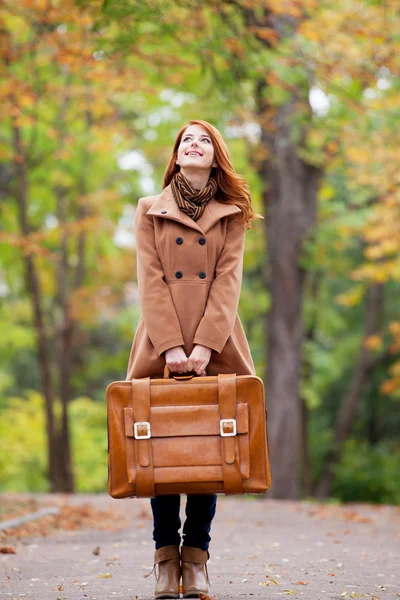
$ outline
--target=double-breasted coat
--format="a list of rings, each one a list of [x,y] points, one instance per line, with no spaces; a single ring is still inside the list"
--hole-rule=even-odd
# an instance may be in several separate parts
[[[214,197],[209,200],[202,215],[195,221],[179,208],[168,184],[159,195],[139,198],[135,215],[135,227],[137,262],[137,276],[141,313],[133,340],[129,358],[126,379],[149,377],[163,377],[166,349],[181,345],[188,357],[196,343],[212,348],[211,358],[206,368],[206,375],[216,375],[220,373],[255,374],[254,364],[247,339],[237,311],[241,289],[245,235],[245,225],[239,221],[241,209],[235,205],[218,202]]]

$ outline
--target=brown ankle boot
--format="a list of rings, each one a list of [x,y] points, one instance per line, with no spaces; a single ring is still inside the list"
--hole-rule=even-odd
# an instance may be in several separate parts
[[[153,570],[147,575],[144,576],[147,577],[154,571],[157,581],[155,591],[155,599],[167,598],[172,599],[179,598],[181,569],[180,568],[180,554],[178,545],[168,545],[155,550]],[[158,574],[156,574],[156,567],[158,564]]]
[[[194,547],[182,546],[181,551],[182,588],[183,598],[194,598],[198,597],[200,593],[204,594],[208,594],[208,585],[210,585],[206,563],[209,557],[209,551]]]

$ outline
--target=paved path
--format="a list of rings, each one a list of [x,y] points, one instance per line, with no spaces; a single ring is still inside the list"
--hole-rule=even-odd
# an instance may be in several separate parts
[[[252,496],[230,498],[219,495],[217,514],[213,524],[209,566],[211,599],[292,597],[310,600],[321,600],[362,597],[377,600],[398,600],[400,596],[400,507],[361,505],[339,507],[310,502],[279,501]],[[106,496],[64,496],[58,497],[42,495],[40,499],[74,503],[90,502],[102,509],[110,507],[125,514],[128,525],[119,531],[84,530],[55,533],[47,537],[36,537],[12,542],[18,554],[0,554],[0,599],[67,600],[144,600],[153,598],[154,576],[144,579],[142,575],[151,571],[153,558],[152,523],[149,501],[145,499],[114,500]],[[185,496],[182,496],[181,518],[184,517]]]

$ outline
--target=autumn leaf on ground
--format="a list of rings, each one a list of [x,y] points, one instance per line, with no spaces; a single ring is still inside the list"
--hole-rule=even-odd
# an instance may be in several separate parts
[[[111,578],[112,576],[112,574],[110,573],[101,573],[97,575],[97,578]]]
[[[100,554],[100,546],[96,546],[98,547],[95,547],[92,551],[93,554],[97,556],[98,555]]]
[[[276,580],[272,579],[268,579],[267,581],[261,582],[258,584],[263,586],[267,586],[271,583],[272,583],[276,585],[281,585]]]
[[[308,582],[305,582],[300,580],[300,581],[297,582],[298,585],[308,585]]]
[[[120,530],[127,522],[126,518],[121,514],[117,513],[113,510],[101,510],[94,507],[87,503],[79,505],[69,505],[65,504],[60,506],[60,510],[58,514],[46,515],[37,520],[25,523],[21,525],[5,531],[0,531],[0,543],[8,542],[8,538],[23,537],[34,535],[46,536],[55,531],[63,530],[69,531],[73,531],[86,528],[92,528],[98,530]],[[31,509],[33,505],[30,504],[24,507],[26,512],[27,508]],[[35,505],[36,509],[42,507],[37,502]]]
[[[4,546],[0,547],[0,553],[9,554],[16,554],[17,552],[15,548],[11,546]]]

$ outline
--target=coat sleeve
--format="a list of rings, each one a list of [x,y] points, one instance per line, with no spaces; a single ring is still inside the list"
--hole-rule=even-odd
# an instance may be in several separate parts
[[[170,348],[184,344],[182,333],[179,321],[168,286],[164,279],[164,272],[155,243],[154,224],[152,216],[146,214],[146,204],[139,198],[135,216],[135,226],[137,261],[137,276],[139,296],[142,315],[147,333],[158,355]]]
[[[227,232],[224,246],[216,265],[215,278],[211,286],[204,314],[196,330],[193,342],[207,346],[220,354],[233,330],[238,308],[242,279],[244,246],[245,242],[245,228],[243,222],[240,222],[240,215],[234,215],[228,218]]]

